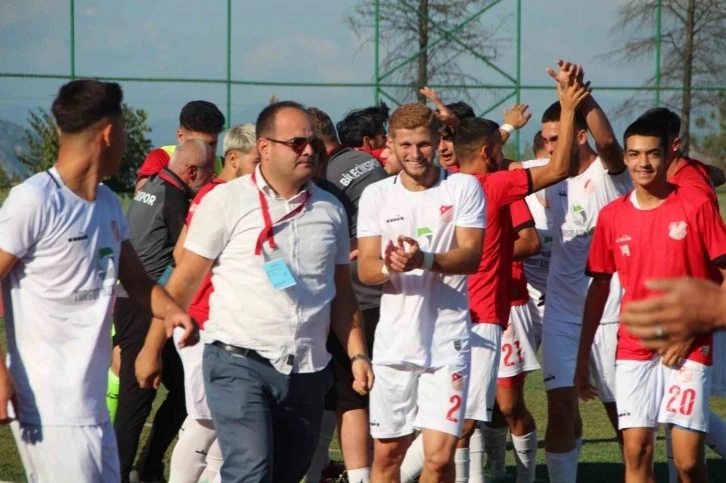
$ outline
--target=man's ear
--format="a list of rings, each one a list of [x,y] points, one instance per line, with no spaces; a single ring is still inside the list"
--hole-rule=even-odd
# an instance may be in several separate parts
[[[588,141],[588,131],[583,129],[582,129],[578,131],[576,139],[576,144],[581,145],[585,145]]]
[[[364,148],[371,149],[371,147],[372,141],[370,137],[366,136],[364,136],[362,145]]]

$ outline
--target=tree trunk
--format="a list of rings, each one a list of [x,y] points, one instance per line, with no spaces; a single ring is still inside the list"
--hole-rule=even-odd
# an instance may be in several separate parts
[[[428,44],[428,28],[429,0],[419,0],[419,20],[418,29],[419,49],[424,49]],[[418,66],[416,91],[418,103],[426,104],[426,98],[419,92],[421,88],[428,84],[428,51],[424,51],[418,58]]]
[[[683,83],[681,121],[681,150],[684,156],[688,156],[689,151],[691,106],[691,92],[692,76],[695,14],[696,6],[696,0],[689,0],[687,13],[685,43],[684,50],[684,58]]]

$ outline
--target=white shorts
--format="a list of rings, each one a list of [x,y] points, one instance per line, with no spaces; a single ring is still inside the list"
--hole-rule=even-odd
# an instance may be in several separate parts
[[[581,330],[581,324],[555,322],[548,320],[543,325],[542,362],[544,382],[546,391],[564,387],[573,387]],[[614,323],[600,325],[596,333],[591,351],[590,362],[590,370],[602,402],[615,402],[615,358],[617,347],[617,335],[619,324]]]
[[[183,333],[183,328],[179,327],[174,329],[173,336],[174,342],[182,362],[184,374],[184,385],[186,409],[189,416],[196,419],[212,420],[211,412],[207,404],[206,395],[204,384],[202,363],[203,361],[204,343],[199,342],[194,345],[180,349],[178,346],[179,339]]]
[[[539,351],[542,339],[542,330],[545,307],[545,303],[544,294],[528,283],[529,298],[527,305],[530,311],[530,315],[534,329],[535,341],[535,351]]]
[[[496,398],[496,392],[501,350],[502,330],[500,324],[486,324],[478,323],[472,325],[470,338],[471,354],[471,379],[469,385],[469,395],[466,410],[466,419],[487,422],[491,421],[492,412]]]
[[[686,359],[679,368],[672,368],[662,365],[660,355],[646,361],[621,360],[616,363],[616,388],[619,429],[636,428],[655,428],[657,424],[673,424],[683,428],[706,433],[708,429],[712,368]]]
[[[712,395],[722,397],[726,397],[726,331],[716,331],[712,333],[713,339],[713,343],[712,352],[713,356],[712,389]]]
[[[529,308],[525,305],[511,307],[509,324],[502,334],[501,343],[501,351],[498,378],[508,378],[516,376],[524,372],[529,372],[541,369],[537,357],[535,335]]]
[[[14,420],[10,425],[27,478],[29,483],[40,483],[58,481],[85,483],[120,483],[120,468],[116,438],[110,421],[99,425],[83,426],[50,426],[22,424]]]
[[[394,365],[373,365],[376,381],[370,395],[370,419],[371,437],[378,439],[396,438],[412,434],[415,429],[430,429],[460,437],[463,425],[469,382],[469,364],[468,355],[460,363],[429,369],[410,363],[405,363]]]

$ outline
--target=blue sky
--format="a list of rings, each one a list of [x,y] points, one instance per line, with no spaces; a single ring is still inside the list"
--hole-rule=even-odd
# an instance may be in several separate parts
[[[167,0],[110,2],[76,0],[76,74],[110,76],[224,78],[226,74],[226,0],[213,0],[191,3]],[[289,0],[234,0],[232,22],[232,78],[239,80],[322,82],[371,82],[374,75],[373,47],[354,35],[343,21],[357,0],[317,0],[304,2]],[[616,39],[609,35],[617,7],[625,0],[524,0],[522,23],[522,82],[526,84],[550,84],[544,69],[560,57],[583,63],[595,89],[595,96],[608,111],[628,97],[628,92],[597,92],[597,85],[640,85],[653,71],[653,61],[637,66],[615,66],[596,61],[594,57],[613,48]],[[69,73],[69,3],[58,0],[3,0],[0,5],[0,72],[63,74]],[[122,82],[128,104],[148,110],[154,144],[172,143],[179,110],[188,99],[205,99],[216,103],[223,111],[226,104],[226,89],[223,85]],[[350,109],[373,103],[373,91],[366,88],[312,88],[233,86],[232,122],[251,121],[273,93],[282,99],[292,99],[324,109],[336,120]],[[0,79],[0,118],[24,124],[28,109],[38,106],[48,107],[62,80]],[[511,75],[515,76],[515,0],[505,0],[486,14],[485,23],[497,23],[504,18],[510,19],[497,38],[513,40],[496,64]],[[524,91],[521,99],[531,105],[536,119],[555,98],[554,88],[550,91]],[[500,75],[469,58],[463,65],[486,83],[506,83]],[[483,92],[477,100],[480,110],[494,103],[505,91]],[[522,133],[527,140],[538,128],[535,121]],[[628,119],[616,120],[616,130],[621,133]],[[490,115],[499,121],[501,108]],[[442,92],[445,101],[456,101]]]

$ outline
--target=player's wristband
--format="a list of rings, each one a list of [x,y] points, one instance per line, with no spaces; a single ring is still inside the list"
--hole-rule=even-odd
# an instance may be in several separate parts
[[[428,252],[422,252],[423,258],[423,260],[421,268],[423,270],[427,270],[427,271],[432,269],[434,262],[434,253]]]
[[[392,276],[385,263],[384,263],[381,268],[381,273],[385,276],[385,280],[389,280],[391,277]]]
[[[361,359],[369,363],[370,365],[371,361],[371,360],[368,355],[362,353],[358,353],[351,358],[351,364],[357,360]]]
[[[515,127],[510,124],[504,124],[500,126],[500,130],[506,131],[506,132],[510,134],[515,131]]]

